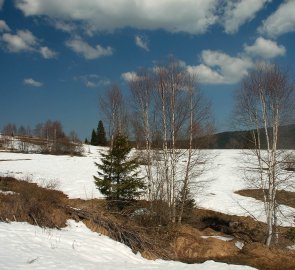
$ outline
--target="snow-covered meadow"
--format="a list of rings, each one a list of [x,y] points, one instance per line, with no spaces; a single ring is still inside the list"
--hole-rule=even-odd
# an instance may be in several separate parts
[[[0,269],[168,269],[194,269],[198,270],[207,269],[254,269],[249,267],[229,265],[208,261],[202,264],[189,265],[177,262],[169,262],[160,260],[150,261],[143,258],[138,254],[134,255],[129,248],[104,236],[100,236],[86,228],[84,224],[68,220],[68,227],[61,230],[44,229],[24,223],[0,223]],[[0,152],[0,176],[13,176],[19,179],[27,180],[38,183],[42,186],[53,184],[71,198],[93,199],[103,197],[94,185],[93,177],[97,170],[94,162],[99,162],[101,148],[86,146],[85,156],[81,157],[59,156]],[[263,208],[262,202],[233,193],[248,186],[243,181],[243,174],[240,168],[240,164],[243,160],[241,150],[208,150],[214,156],[214,160],[207,171],[200,178],[208,182],[202,193],[196,194],[195,199],[200,207],[234,215],[249,215],[248,209],[259,220],[264,221]],[[283,206],[289,213],[288,217],[283,220],[282,225],[294,225],[292,215],[294,216],[295,210],[287,206]]]
[[[0,152],[0,175],[5,176],[13,176],[19,179],[27,180],[35,182],[43,186],[50,184],[54,184],[70,198],[80,198],[84,199],[103,198],[102,194],[97,190],[93,180],[93,175],[96,175],[97,169],[95,162],[99,162],[100,158],[100,152],[106,150],[102,148],[90,146],[85,146],[85,156],[81,157],[61,156]],[[236,191],[248,188],[247,184],[243,181],[243,172],[240,165],[244,162],[243,153],[239,150],[203,150],[208,152],[214,158],[205,173],[198,179],[207,182],[203,190],[195,195],[195,199],[199,207],[233,215],[247,216],[252,215],[261,221],[265,221],[263,206],[262,202],[249,197],[245,197],[234,193]],[[295,226],[293,219],[295,211],[295,209],[285,206],[281,206],[287,217],[281,218],[281,225],[286,226]]]
[[[68,198],[80,198],[84,199],[101,198],[103,197],[96,188],[93,179],[93,175],[95,175],[97,170],[95,163],[99,161],[100,158],[99,151],[96,147],[86,146],[85,149],[85,156],[81,157],[62,156],[35,154],[26,154],[6,152],[0,152],[0,174],[3,176],[13,176],[16,178],[35,182],[43,186],[49,184],[56,184],[58,189],[62,191],[70,197]]]

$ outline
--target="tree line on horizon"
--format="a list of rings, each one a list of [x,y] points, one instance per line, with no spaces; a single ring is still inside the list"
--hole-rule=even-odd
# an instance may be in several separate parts
[[[83,146],[76,132],[72,131],[67,135],[64,131],[63,127],[60,121],[47,120],[46,122],[42,123],[38,123],[33,129],[29,126],[25,127],[22,125],[18,127],[15,124],[11,123],[6,124],[2,129],[2,133],[1,144],[12,150],[23,152],[34,152],[46,154],[54,154],[58,155],[63,154],[78,155],[82,155],[83,151]]]

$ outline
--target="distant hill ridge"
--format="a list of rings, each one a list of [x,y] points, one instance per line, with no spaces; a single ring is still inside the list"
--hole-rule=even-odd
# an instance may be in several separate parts
[[[212,141],[209,147],[211,149],[231,149],[248,148],[252,148],[253,144],[251,141],[251,131],[226,131],[228,132],[223,132],[212,135]],[[290,125],[282,126],[279,129],[279,135],[278,148],[283,149],[295,149],[295,123]],[[263,139],[262,144],[265,149],[266,146],[265,141]]]

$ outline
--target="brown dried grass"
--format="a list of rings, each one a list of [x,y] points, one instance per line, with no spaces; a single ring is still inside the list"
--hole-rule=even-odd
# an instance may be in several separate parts
[[[62,192],[51,189],[39,187],[37,184],[31,183],[24,181],[19,181],[10,177],[0,177],[0,189],[4,191],[11,191],[15,194],[9,195],[0,194],[0,219],[3,221],[18,221],[25,222],[44,227],[55,228],[65,227],[68,217],[64,212],[61,206],[67,198]]]

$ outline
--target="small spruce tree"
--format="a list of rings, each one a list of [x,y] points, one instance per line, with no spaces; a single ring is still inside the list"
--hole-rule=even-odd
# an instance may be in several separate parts
[[[90,144],[96,146],[97,146],[97,135],[94,129],[93,128],[92,132]]]
[[[138,177],[138,164],[136,159],[132,159],[128,158],[128,154],[130,153],[131,149],[127,137],[119,134],[114,139],[113,147],[109,150],[107,154],[102,154],[102,164],[96,164],[99,170],[98,173],[98,177],[94,176],[96,186],[102,194],[106,196],[107,200],[113,201],[116,206],[120,209],[124,204],[124,202],[132,200],[139,197],[142,193],[145,188],[145,183],[144,185],[143,179]]]
[[[106,134],[105,131],[104,126],[102,121],[100,120],[98,124],[97,131],[96,136],[97,134],[97,145],[102,146],[106,146],[107,144]]]

